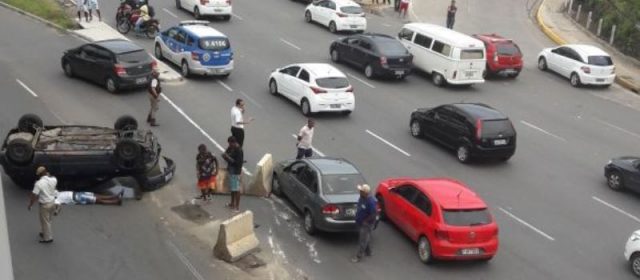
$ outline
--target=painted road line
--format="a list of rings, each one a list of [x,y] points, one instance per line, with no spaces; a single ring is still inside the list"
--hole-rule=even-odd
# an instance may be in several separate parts
[[[217,83],[224,87],[226,89],[230,92],[233,92],[233,89],[229,86],[223,82],[219,80],[217,80]]]
[[[232,16],[240,20],[242,20],[244,19],[236,14],[232,13]]]
[[[174,243],[168,240],[165,240],[166,243],[172,250],[176,255],[192,274],[196,279],[200,280],[204,280],[203,276],[199,273],[191,263],[186,257],[177,247]]]
[[[346,74],[350,77],[362,83],[371,88],[375,88],[375,86],[363,80],[352,74],[347,72]]]
[[[273,195],[269,197],[271,198],[270,199],[275,202],[282,206],[283,208],[295,216],[299,218],[300,218],[300,215],[294,210],[289,207],[283,200],[278,197],[274,195]],[[268,200],[268,198],[267,198],[263,198],[261,199]]]
[[[26,85],[23,82],[18,79],[16,79],[16,82],[19,84],[27,91],[33,96],[36,98],[38,98],[38,95],[33,91]]]
[[[301,50],[301,48],[290,42],[282,38],[280,38],[280,41],[292,47],[293,48],[298,49],[296,50]]]
[[[597,121],[603,124],[613,128],[621,131],[637,138],[640,138],[640,134],[635,133],[620,127],[610,123],[603,120],[597,119],[599,118],[593,118]]]
[[[383,23],[382,22],[382,26],[387,27],[391,27],[392,25],[391,24]]]
[[[539,234],[548,239],[552,241],[556,240],[555,239],[541,230],[537,228],[523,220],[519,218],[513,214],[501,207],[499,207],[499,211],[500,210],[515,220],[528,227]]]
[[[593,199],[601,203],[626,216],[634,220],[639,223],[640,223],[640,219],[637,217],[615,206],[597,197],[593,196],[592,197]]]
[[[383,138],[377,135],[369,130],[366,130],[367,133],[381,141],[386,144],[400,152],[409,157],[411,156],[410,154],[402,149],[401,149]]]
[[[168,14],[174,17],[174,18],[178,18],[178,16],[167,9],[165,8],[163,8],[163,12],[164,11]]]
[[[226,150],[216,141],[205,131],[179,107],[170,99],[164,94],[162,92],[161,95],[165,101],[166,101],[179,113],[197,129],[204,136],[212,143],[222,152]],[[243,169],[244,174],[249,175],[247,176],[252,176],[252,175],[244,166]]]
[[[314,153],[322,157],[325,157],[325,154],[318,150],[314,147],[312,145],[312,151],[313,149]],[[297,135],[296,134],[292,134],[293,138],[296,139],[297,139]]]
[[[256,101],[244,92],[243,91],[239,91],[241,95],[242,95],[254,105],[257,107],[262,108],[262,106]]]
[[[523,120],[521,120],[521,123],[534,129],[547,135],[562,141],[565,142],[567,142],[567,140],[561,137],[547,131],[530,123]]]

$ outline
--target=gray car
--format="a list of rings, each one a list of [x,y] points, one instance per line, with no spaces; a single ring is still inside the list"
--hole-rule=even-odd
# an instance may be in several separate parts
[[[291,160],[278,163],[274,168],[274,173],[272,181],[272,189],[274,194],[289,198],[293,205],[304,214],[304,228],[307,233],[313,234],[318,230],[334,232],[356,231],[355,218],[356,208],[359,197],[357,185],[366,183],[365,179],[354,165],[344,159],[328,158],[315,158],[311,159]]]

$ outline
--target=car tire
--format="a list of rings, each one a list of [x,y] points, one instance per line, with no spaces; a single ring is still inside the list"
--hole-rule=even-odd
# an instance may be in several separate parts
[[[456,155],[458,160],[462,163],[469,163],[471,159],[470,150],[468,146],[464,144],[462,145],[460,145],[456,150]]]
[[[313,216],[309,210],[304,211],[304,215],[303,226],[306,232],[310,235],[314,235],[317,231],[314,220]]]
[[[521,72],[517,72],[515,73],[509,74],[510,79],[511,78],[515,78],[514,79],[518,77],[520,73]]]
[[[548,68],[546,60],[544,57],[540,57],[538,60],[538,64],[537,65],[538,69],[542,71],[546,71]]]
[[[159,60],[162,60],[163,58],[162,50],[160,45],[158,42],[155,46],[154,53],[155,57]]]
[[[182,7],[180,1],[181,0],[176,0],[175,3],[176,3],[176,7],[178,10],[182,9]]]
[[[202,18],[202,16],[199,11],[198,7],[197,6],[194,8],[193,15],[194,13],[194,18],[198,20]]]
[[[331,59],[334,62],[339,63],[340,61],[340,57],[339,53],[337,49],[332,49],[330,53]]]
[[[640,277],[640,253],[638,252],[634,253],[633,253],[629,261],[630,268],[635,277]]]
[[[186,78],[190,76],[191,75],[189,67],[187,62],[183,60],[181,64],[181,75]]]
[[[43,128],[43,122],[41,118],[37,115],[35,114],[25,114],[20,117],[20,118],[18,122],[18,129],[23,132],[28,132],[32,134],[35,134],[38,128]]]
[[[344,116],[348,116],[353,112],[349,110],[345,111],[343,111],[340,113]]]
[[[609,188],[615,191],[619,191],[624,190],[625,186],[624,184],[624,180],[621,173],[615,170],[610,172],[607,175],[607,184]]]
[[[230,75],[230,73],[226,73],[226,74],[219,75],[217,76],[221,79],[225,79],[229,77]]]
[[[135,130],[139,127],[138,126],[137,120],[133,117],[129,115],[123,115],[118,118],[114,124],[114,129],[121,131],[122,130]]]
[[[6,151],[6,156],[9,161],[13,164],[21,166],[26,165],[32,161],[34,153],[34,150],[31,142],[24,139],[14,139],[7,144]]]
[[[432,81],[435,86],[440,87],[444,86],[444,78],[441,74],[436,72],[432,72]]]
[[[500,158],[501,161],[505,162],[509,160],[512,156],[507,156]]]
[[[226,21],[230,21],[231,17],[231,15],[225,15],[224,17],[223,15],[223,20]]]
[[[145,34],[147,38],[152,39],[156,37],[157,36],[158,30],[156,25],[150,24],[147,28],[145,32]]]
[[[305,14],[305,20],[307,23],[311,23],[313,19],[312,20],[312,16],[310,12],[311,11],[306,11]]]
[[[377,195],[376,198],[378,203],[379,213],[380,220],[386,221],[387,219],[386,211],[385,207],[384,200],[381,195]]]
[[[578,74],[574,72],[570,74],[570,84],[574,87],[580,87],[582,84],[580,80],[580,78]]]
[[[282,197],[282,192],[281,187],[276,174],[274,172],[272,179],[272,193],[280,197]]]
[[[485,70],[483,71],[482,76],[483,79],[486,79],[492,76],[490,75],[492,74],[489,69],[489,66],[487,65]]]
[[[276,79],[271,79],[269,83],[269,91],[271,95],[276,96],[280,93],[278,93],[278,89],[277,82],[274,80]]]
[[[62,66],[63,68],[63,70],[66,76],[71,78],[75,76],[74,75],[73,69],[69,61],[64,61]]]
[[[119,89],[118,85],[116,81],[113,77],[108,77],[105,81],[105,87],[109,93],[116,93]]]
[[[417,245],[418,255],[421,262],[425,264],[429,264],[433,262],[434,259],[432,253],[431,245],[427,237],[425,236],[421,236],[418,241]]]
[[[300,105],[302,113],[305,116],[309,116],[312,114],[311,111],[310,105],[309,101],[305,98],[303,98]]]
[[[410,132],[412,136],[418,138],[422,137],[423,133],[420,123],[415,119],[412,119],[410,123]]]
[[[336,33],[338,31],[337,28],[337,27],[334,21],[332,21],[329,23],[329,27],[328,27],[330,32],[332,33]]]
[[[118,141],[115,148],[114,155],[116,160],[116,164],[119,168],[127,170],[132,169],[138,167],[141,161],[142,152],[139,144],[135,140],[127,138],[123,138]]]
[[[371,64],[367,64],[365,67],[364,72],[365,76],[369,79],[373,79],[375,76],[374,70],[372,65]]]

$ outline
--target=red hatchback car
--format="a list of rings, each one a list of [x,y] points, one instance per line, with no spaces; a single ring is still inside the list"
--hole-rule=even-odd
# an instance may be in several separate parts
[[[485,45],[486,51],[486,58],[487,64],[485,76],[501,73],[514,78],[518,76],[523,67],[522,54],[519,47],[512,40],[504,38],[495,34],[471,35],[477,39],[481,40]]]
[[[390,220],[416,243],[419,257],[422,262],[429,263],[435,259],[446,260],[467,260],[476,259],[489,261],[496,253],[498,248],[498,226],[489,212],[485,203],[478,195],[469,189],[462,183],[452,179],[440,178],[415,179],[411,178],[392,178],[381,181],[375,194],[378,202],[380,218]]]

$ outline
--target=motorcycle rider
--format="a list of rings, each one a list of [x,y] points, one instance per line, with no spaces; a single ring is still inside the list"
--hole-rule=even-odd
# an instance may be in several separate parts
[[[139,9],[139,16],[135,25],[135,31],[140,34],[142,24],[143,24],[151,19],[151,17],[149,14],[149,8],[146,2]]]

